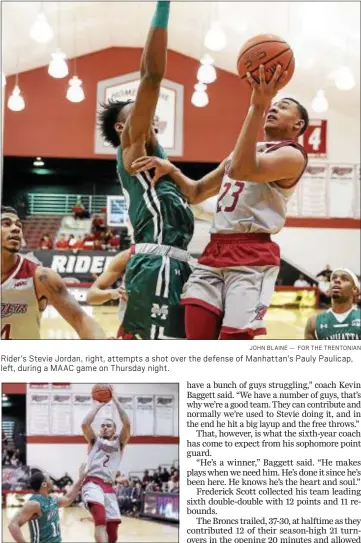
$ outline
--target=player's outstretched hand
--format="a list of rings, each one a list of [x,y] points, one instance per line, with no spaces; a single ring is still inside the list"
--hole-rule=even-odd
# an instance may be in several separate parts
[[[268,83],[266,83],[264,66],[262,64],[259,68],[259,83],[248,71],[247,75],[247,79],[252,88],[251,105],[260,106],[266,108],[268,107],[271,101],[277,93],[283,86],[284,82],[287,77],[287,71],[282,72],[282,66],[278,65],[272,77]]]
[[[120,288],[112,289],[111,290],[111,299],[114,300],[118,300],[120,299],[126,302],[128,301],[128,297],[126,291],[123,287],[118,287]]]
[[[168,174],[176,168],[170,161],[153,156],[144,156],[137,159],[132,163],[131,167],[136,170],[136,174],[137,173],[154,169],[154,174],[152,178],[153,187],[160,178]]]

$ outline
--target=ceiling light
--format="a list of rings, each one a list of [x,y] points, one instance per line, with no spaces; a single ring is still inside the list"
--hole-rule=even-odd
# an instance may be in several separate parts
[[[82,81],[78,77],[74,75],[69,81],[69,86],[66,94],[66,98],[70,101],[76,103],[81,102],[85,97],[84,91],[82,87]]]
[[[25,107],[25,103],[24,99],[21,94],[21,91],[18,85],[15,85],[15,86],[12,93],[9,97],[8,102],[7,104],[9,109],[13,111],[20,111],[24,109]]]
[[[48,22],[44,11],[40,11],[38,14],[36,19],[32,26],[30,31],[30,35],[32,39],[39,43],[46,43],[50,41],[53,37],[53,30]]]
[[[42,157],[36,157],[36,160],[33,161],[33,166],[41,167],[44,166],[44,161],[40,158]]]
[[[216,69],[213,65],[214,59],[210,55],[206,54],[201,60],[201,65],[198,70],[197,77],[198,81],[207,84],[211,83],[215,81],[217,77]]]
[[[351,70],[348,66],[341,66],[337,71],[336,73],[335,82],[336,87],[340,90],[345,90],[343,91],[351,90],[355,85],[355,79],[353,74]]]
[[[212,24],[205,37],[204,43],[207,48],[212,51],[220,51],[225,48],[226,44],[226,37],[221,25],[218,21],[214,21]]]
[[[52,77],[57,78],[63,78],[67,76],[69,72],[68,66],[66,60],[66,54],[59,49],[57,49],[56,52],[52,53],[52,59],[49,65],[48,72]]]
[[[315,97],[312,101],[311,108],[317,113],[322,113],[328,110],[329,105],[326,97],[325,94],[324,90],[320,89],[317,93]]]
[[[207,93],[205,92],[207,87],[204,83],[198,83],[194,86],[195,90],[195,91],[192,96],[191,101],[194,106],[199,107],[204,107],[209,104],[209,99]]]

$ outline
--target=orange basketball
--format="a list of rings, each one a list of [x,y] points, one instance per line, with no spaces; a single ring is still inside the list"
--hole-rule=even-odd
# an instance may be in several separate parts
[[[259,82],[259,65],[264,65],[266,81],[270,80],[279,63],[282,68],[282,72],[287,70],[288,73],[283,85],[284,86],[289,82],[293,75],[295,67],[295,61],[293,52],[288,43],[278,36],[268,34],[259,35],[246,41],[240,51],[238,56],[237,67],[238,72],[242,80],[247,81],[246,76],[248,71]]]
[[[112,397],[112,391],[109,385],[103,384],[95,384],[92,389],[91,393],[93,399],[99,402],[106,403],[110,401]]]

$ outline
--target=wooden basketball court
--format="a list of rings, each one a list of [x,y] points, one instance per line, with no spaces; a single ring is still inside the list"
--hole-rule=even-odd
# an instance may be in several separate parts
[[[178,543],[179,539],[178,534],[178,525],[169,524],[139,519],[124,517],[118,531],[118,543]],[[62,543],[74,543],[74,541],[81,543],[94,543],[94,525],[87,511],[81,507],[72,507],[60,510]],[[3,511],[3,543],[13,543],[13,540],[9,533],[8,524],[12,517],[18,512],[19,508],[8,508]],[[24,526],[22,530],[27,541],[29,541],[29,531],[27,526]]]
[[[308,317],[316,311],[310,308],[296,309],[272,308],[267,312],[266,319],[268,333],[267,337],[261,336],[257,339],[303,339],[304,330]],[[43,315],[41,327],[42,339],[76,339],[77,335],[72,329],[59,315],[52,307],[48,307]],[[117,315],[117,308],[113,306],[108,306],[96,307],[84,306],[85,310],[96,319],[103,328],[108,337],[115,336],[119,327],[119,323]]]

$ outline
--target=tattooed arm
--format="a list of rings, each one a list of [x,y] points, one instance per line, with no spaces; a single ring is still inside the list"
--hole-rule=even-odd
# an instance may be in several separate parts
[[[55,272],[48,268],[38,267],[35,274],[35,286],[38,299],[46,299],[49,303],[55,307],[60,314],[78,334],[81,339],[106,339],[105,334],[97,322],[86,314],[82,309],[78,303],[68,291],[65,284],[60,276]]]

